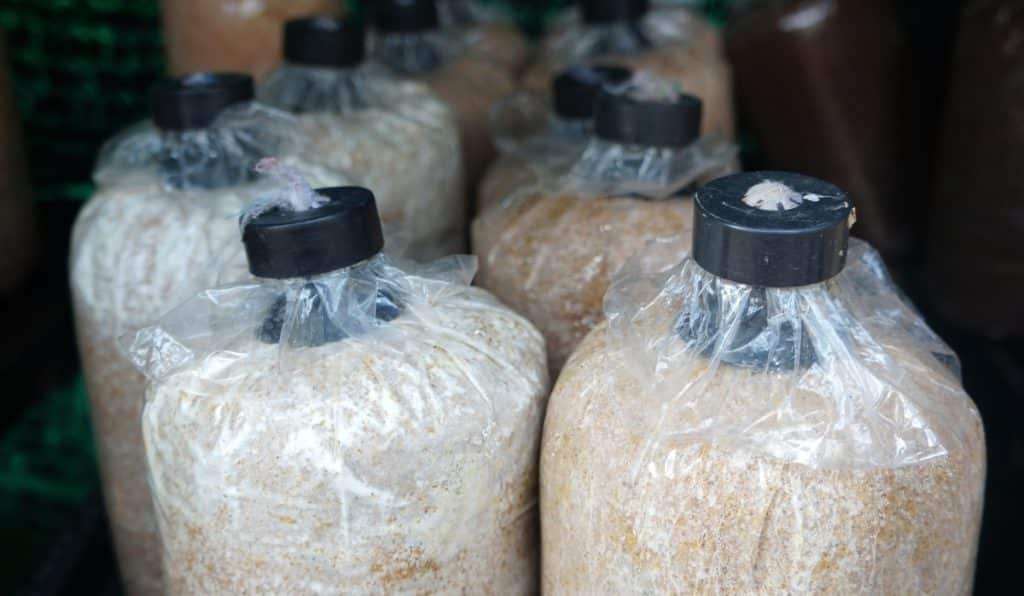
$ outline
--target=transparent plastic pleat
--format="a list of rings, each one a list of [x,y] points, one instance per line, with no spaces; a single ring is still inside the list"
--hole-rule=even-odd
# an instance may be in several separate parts
[[[347,182],[345,175],[305,161],[295,152],[305,144],[292,118],[253,103],[228,109],[210,129],[176,133],[161,132],[148,122],[136,125],[109,141],[101,151],[94,176],[98,189],[78,215],[71,240],[70,271],[76,334],[90,401],[106,501],[124,584],[129,594],[159,594],[160,589],[160,546],[145,476],[140,420],[145,381],[118,348],[117,339],[122,333],[148,323],[202,287],[221,279],[243,279],[247,273],[238,236],[238,217],[244,207],[271,188],[251,170],[254,160],[263,154],[277,155],[322,187]]]
[[[421,267],[378,256],[357,265],[308,279],[263,280],[208,289],[129,339],[128,350],[151,378],[142,422],[164,553],[169,593],[449,593],[468,592],[535,593],[538,580],[536,466],[541,417],[549,385],[542,337],[533,327],[482,290],[468,286],[476,265],[471,257],[452,257]]]
[[[613,593],[618,591],[752,593],[971,593],[985,475],[984,436],[978,412],[960,385],[953,355],[894,289],[875,250],[854,240],[844,272],[826,283],[798,288],[754,288],[716,278],[689,260],[672,266],[665,246],[625,266],[604,300],[608,320],[587,337],[564,368],[547,413],[542,453],[543,587],[577,593]]]

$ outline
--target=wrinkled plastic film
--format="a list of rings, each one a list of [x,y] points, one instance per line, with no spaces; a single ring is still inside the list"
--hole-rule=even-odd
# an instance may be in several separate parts
[[[655,1],[639,21],[630,23],[588,24],[583,22],[579,9],[575,7],[565,11],[552,23],[548,37],[544,43],[544,50],[549,51],[558,49],[564,52],[584,52],[594,45],[601,44],[608,45],[617,40],[619,50],[638,45],[642,47],[670,45],[676,43],[683,43],[697,47],[703,52],[713,55],[724,51],[721,36],[714,26],[696,11],[677,2],[665,2]],[[566,54],[566,59],[580,59],[592,53],[581,55]]]
[[[638,71],[648,71],[678,84],[681,91],[700,97],[704,101],[703,130],[731,139],[734,134],[731,73],[723,55],[720,35],[716,29],[696,13],[680,6],[654,6],[638,22],[601,25],[582,23],[576,10],[569,11],[550,31],[541,44],[538,61],[523,74],[523,87],[541,93],[546,93],[554,76],[564,68],[573,64],[584,63],[623,65]]]
[[[680,149],[629,146],[593,139],[564,176],[543,176],[535,185],[519,188],[477,218],[472,228],[474,252],[481,257],[480,283],[527,317],[545,334],[553,372],[558,370],[583,336],[602,319],[601,302],[611,277],[630,256],[654,239],[690,233],[693,219],[690,192],[697,183],[731,170],[735,161],[736,147],[714,139],[704,139]]]
[[[470,283],[476,272],[476,257],[452,256],[423,266],[415,278],[409,276],[400,266],[413,267],[410,263],[379,255],[359,265],[314,277],[279,280],[263,279],[204,290],[162,317],[158,324],[124,334],[121,338],[123,348],[137,368],[153,381],[159,382],[182,368],[213,358],[244,358],[246,354],[233,350],[232,346],[254,340],[278,346],[283,351],[322,344],[332,341],[364,335],[397,317],[404,310],[406,302],[429,301],[434,293],[450,285],[462,287]],[[218,366],[200,368],[213,374],[202,378],[203,382],[232,383],[233,377],[220,379],[216,376],[226,371]],[[325,330],[328,334],[318,339],[316,334]]]
[[[475,267],[473,258],[451,257],[420,269],[380,255],[357,265],[308,279],[262,280],[204,291],[128,341],[132,355],[152,378],[142,423],[171,593],[341,590],[359,592],[498,590],[505,594],[533,591],[537,577],[536,521],[536,458],[542,408],[548,385],[542,337],[523,319],[468,283]],[[192,560],[212,561],[198,570]]]
[[[266,182],[254,178],[250,170],[256,158],[276,153],[321,186],[344,182],[341,175],[286,153],[300,146],[294,120],[282,113],[253,104],[227,109],[209,129],[183,132],[162,132],[148,123],[136,125],[104,145],[94,174],[98,189],[80,213],[72,234],[70,269],[76,332],[96,433],[104,492],[126,591],[132,594],[160,594],[160,548],[150,495],[145,483],[145,467],[139,423],[145,381],[116,346],[118,335],[152,320],[200,288],[218,279],[241,280],[247,273],[237,238],[237,218],[243,207],[268,189]]]
[[[463,28],[471,52],[494,61],[514,74],[522,69],[530,55],[530,49],[525,35],[494,4],[488,5],[470,0],[441,0],[436,3],[440,21],[443,27]]]
[[[524,159],[529,158],[535,151],[547,149],[550,144],[558,144],[560,137],[552,134],[561,122],[577,124],[579,136],[585,138],[586,127],[583,121],[573,122],[558,119],[546,103],[543,96],[527,91],[520,91],[503,98],[494,104],[489,111],[488,124],[496,147],[503,153],[511,154]]]
[[[560,118],[554,114],[541,96],[530,92],[517,92],[499,101],[490,109],[489,128],[499,155],[491,163],[480,184],[477,195],[478,212],[482,212],[516,190],[533,185],[541,179],[566,172],[583,151],[589,138],[590,126],[586,121]]]
[[[421,83],[394,79],[377,66],[346,69],[322,68],[287,64],[272,74],[259,91],[259,97],[267,103],[296,113],[303,130],[312,143],[311,153],[321,162],[329,166],[360,173],[360,181],[374,191],[387,234],[389,251],[421,260],[427,260],[465,251],[464,231],[466,214],[463,173],[457,127],[452,111]]]
[[[285,114],[254,102],[229,107],[218,117],[217,122],[207,128],[178,131],[163,131],[147,120],[128,128],[105,143],[100,151],[93,178],[99,187],[131,183],[131,178],[141,179],[141,184],[157,181],[162,189],[190,190],[222,188],[244,184],[257,178],[252,168],[256,161],[268,155],[295,155],[300,149],[300,141],[294,129],[295,121]]]
[[[635,259],[610,288],[604,305],[609,319],[583,342],[564,370],[547,414],[542,461],[544,513],[544,586],[583,591],[631,589],[688,592],[711,590],[732,593],[764,591],[970,593],[985,477],[984,437],[977,411],[949,367],[953,355],[894,290],[874,250],[854,240],[844,272],[826,283],[797,288],[754,288],[714,277],[689,260],[667,270],[665,250]]]
[[[567,179],[570,185],[584,193],[636,196],[652,199],[663,199],[687,190],[698,184],[728,173],[735,169],[736,147],[715,137],[705,137],[683,149],[639,147],[597,140],[592,141],[575,164]]]
[[[489,58],[472,54],[465,34],[455,30],[412,33],[392,33],[372,36],[372,57],[400,76],[416,79],[426,83],[455,114],[468,187],[475,188],[484,168],[495,153],[487,129],[488,111],[494,102],[515,90],[515,82],[509,72],[496,66]]]
[[[369,38],[371,52],[374,59],[400,76],[415,77],[427,74],[454,60],[466,50],[466,40],[464,34],[456,31],[445,32],[436,30],[413,32],[372,32]]]
[[[956,357],[892,289],[891,282],[878,267],[880,257],[863,242],[852,241],[847,268],[834,281],[800,288],[756,288],[713,277],[691,261],[675,269],[648,301],[632,293],[636,283],[639,289],[659,286],[641,279],[612,286],[606,299],[611,349],[620,349],[640,375],[657,387],[651,391],[672,391],[672,403],[694,409],[697,426],[708,426],[709,441],[814,467],[841,468],[888,468],[918,464],[962,449],[972,421],[950,416],[965,406],[963,389],[946,364]],[[766,405],[749,419],[735,419],[726,424],[714,424],[716,403],[672,388],[684,386],[679,379],[694,377],[690,361],[701,367],[730,364],[759,373],[793,372],[793,390],[781,388],[782,399],[771,408],[769,396],[761,396]],[[656,329],[665,308],[680,313],[674,327]],[[817,394],[800,401],[790,395],[804,388]],[[750,322],[757,317],[767,318],[765,323]],[[672,433],[686,433],[687,429],[673,428]],[[759,421],[765,423],[764,432],[758,432]]]

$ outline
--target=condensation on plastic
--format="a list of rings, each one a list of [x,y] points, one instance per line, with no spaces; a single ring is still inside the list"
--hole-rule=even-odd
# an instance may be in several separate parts
[[[477,212],[481,213],[515,190],[535,183],[544,177],[550,177],[566,172],[582,153],[589,139],[590,126],[588,121],[559,118],[538,94],[524,91],[515,93],[501,100],[492,107],[489,118],[491,134],[499,154],[486,171],[477,193]]]
[[[497,205],[479,215],[472,225],[473,250],[481,259],[479,283],[529,319],[545,334],[552,372],[558,370],[578,342],[601,318],[601,302],[611,277],[628,258],[652,239],[690,232],[692,225],[691,189],[700,182],[729,172],[735,167],[736,147],[714,138],[704,138],[683,149],[659,148],[617,144],[593,138],[566,175],[542,179],[534,185],[514,190]]]
[[[577,9],[570,10],[545,37],[541,45],[537,62],[525,72],[522,81],[524,88],[540,93],[547,93],[553,78],[565,67],[581,63],[616,64],[650,72],[679,84],[682,91],[699,97],[704,101],[703,130],[720,134],[731,139],[734,134],[731,73],[723,54],[720,35],[716,29],[695,12],[679,6],[655,6],[638,22],[631,24],[592,25],[581,23]]]
[[[634,591],[692,593],[970,593],[983,496],[985,468],[984,436],[978,412],[960,384],[954,355],[895,290],[876,251],[854,239],[845,271],[828,282],[797,288],[754,288],[715,277],[688,259],[666,268],[671,250],[659,246],[654,258],[639,256],[623,268],[604,299],[608,321],[584,340],[563,371],[546,416],[542,454],[544,586],[576,593]]]
[[[139,422],[145,381],[118,349],[116,338],[126,330],[145,324],[199,289],[213,282],[217,274],[239,279],[246,274],[237,236],[237,216],[242,209],[268,187],[249,170],[262,155],[277,155],[321,186],[344,183],[345,176],[302,160],[295,152],[303,146],[296,121],[286,114],[254,103],[227,109],[210,128],[183,132],[162,132],[146,121],[109,140],[101,151],[94,176],[98,190],[80,212],[72,233],[70,271],[77,340],[90,399],[104,490],[122,577],[128,594],[161,594],[158,536],[146,479]]]
[[[541,418],[549,385],[542,337],[530,324],[482,290],[468,286],[476,265],[473,257],[450,257],[419,268],[379,255],[357,265],[307,279],[263,280],[205,290],[167,315],[158,323],[124,339],[132,358],[151,378],[142,423],[149,469],[165,551],[169,593],[532,593],[538,581],[536,468]]]
[[[526,64],[530,54],[530,48],[524,33],[493,4],[487,5],[471,0],[437,0],[437,7],[440,21],[443,27],[464,29],[471,51],[496,62],[514,74],[518,74]]]
[[[383,69],[366,66],[350,69],[318,68],[287,63],[271,75],[258,92],[258,97],[266,103],[295,113],[313,147],[313,153],[328,166],[359,173],[362,183],[373,190],[382,220],[389,229],[389,251],[420,260],[428,260],[465,251],[466,204],[457,124],[451,110],[423,84],[391,77]]]
[[[282,28],[289,19],[318,15],[340,15],[345,4],[339,0],[161,0],[161,10],[168,63],[173,74],[180,75],[201,71],[221,71],[246,72],[258,78],[265,76],[282,61]]]
[[[442,31],[378,34],[371,36],[372,58],[403,77],[415,78],[426,83],[454,113],[459,129],[468,190],[475,189],[483,170],[496,153],[488,133],[488,113],[493,103],[514,91],[515,83],[510,73],[487,58],[472,53],[469,36],[459,30],[451,29]]]

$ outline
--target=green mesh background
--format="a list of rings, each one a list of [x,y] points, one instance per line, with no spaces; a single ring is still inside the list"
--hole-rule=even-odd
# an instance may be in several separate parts
[[[68,198],[83,199],[90,193],[89,176],[96,151],[104,139],[146,112],[145,89],[163,70],[162,44],[159,32],[158,3],[154,0],[0,0],[0,26],[7,32],[9,51],[16,88],[16,102],[22,117],[32,176],[40,199]]]
[[[88,406],[84,385],[80,376],[74,383],[30,407],[22,416],[0,439],[0,542],[3,546],[0,564],[0,593],[11,594],[33,574],[35,567],[47,554],[55,536],[76,518],[80,508],[98,487],[98,474],[92,440]]]
[[[0,26],[6,31],[12,70],[37,200],[84,200],[91,192],[90,175],[97,150],[104,140],[147,113],[146,89],[164,72],[158,0],[0,0]],[[35,404],[0,437],[0,538],[5,546],[0,557],[0,594],[15,593],[51,546],[55,536],[72,521],[80,508],[99,486],[84,386],[81,379]],[[489,4],[498,4],[530,34],[537,36],[544,26],[569,0],[506,2],[491,0]],[[730,2],[726,0],[680,1],[701,8],[720,23]]]
[[[16,85],[17,103],[23,118],[33,180],[40,200],[87,198],[90,191],[89,177],[96,151],[104,139],[147,113],[145,90],[164,71],[158,0],[0,0],[0,27],[6,30]],[[570,0],[484,0],[489,4],[499,5],[533,36]],[[733,0],[677,0],[681,3],[702,9],[715,20],[721,21]],[[350,0],[356,9],[360,3]]]

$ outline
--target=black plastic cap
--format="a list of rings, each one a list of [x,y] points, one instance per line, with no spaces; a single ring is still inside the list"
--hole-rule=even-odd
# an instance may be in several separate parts
[[[373,193],[367,189],[359,187],[335,187],[316,190],[329,199],[327,203],[317,208],[301,212],[293,212],[275,208],[254,218],[244,227],[243,239],[251,273],[258,277],[279,279],[314,276],[350,266],[365,260],[379,253],[384,245],[382,229]]]
[[[284,27],[283,54],[288,62],[305,65],[332,67],[346,67],[358,65],[365,59],[365,30],[362,22],[322,16],[289,20]]]
[[[434,0],[374,0],[368,7],[374,26],[379,31],[387,33],[412,33],[437,29],[439,25],[438,12]]]
[[[583,22],[590,24],[599,24],[634,21],[638,20],[649,10],[649,0],[580,0],[580,8]]]
[[[599,93],[606,86],[613,86],[625,83],[631,78],[632,73],[628,68],[613,66],[591,66],[577,65],[564,71],[554,79],[552,86],[554,110],[559,117],[569,119],[589,119],[593,117],[595,103]]]
[[[594,134],[600,138],[621,143],[660,147],[684,147],[699,138],[702,112],[702,102],[698,97],[682,94],[670,102],[637,99],[627,94],[613,92],[606,88],[599,93],[594,110]]]
[[[845,192],[832,184],[800,174],[767,171],[735,174],[716,179],[698,190],[695,197],[695,215],[693,245],[693,257],[697,264],[712,274],[736,282],[761,287],[794,287],[822,282],[838,274],[845,267],[852,207]],[[762,184],[753,193],[748,191]]]
[[[153,121],[160,128],[166,130],[182,130],[204,128],[209,126],[224,109],[232,105],[253,100],[255,92],[253,78],[247,74],[199,72],[180,77],[164,79],[152,87],[150,99]]]

